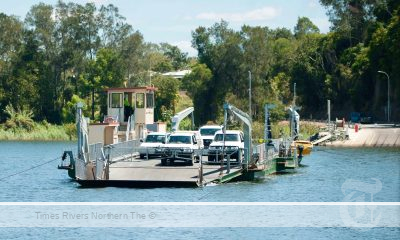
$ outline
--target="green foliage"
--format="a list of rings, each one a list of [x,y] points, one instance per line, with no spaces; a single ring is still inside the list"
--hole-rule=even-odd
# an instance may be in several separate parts
[[[91,117],[96,120],[106,110],[99,107],[105,105],[104,88],[129,86],[134,87],[151,84],[150,75],[152,71],[164,72],[187,67],[187,54],[180,51],[178,47],[166,43],[158,44],[145,43],[140,32],[134,31],[119,12],[118,8],[111,4],[99,7],[92,3],[81,4],[77,3],[59,1],[54,5],[40,3],[32,6],[23,22],[16,17],[0,14],[0,109],[9,104],[23,108],[31,109],[35,115],[35,120],[46,120],[52,123],[70,122],[73,118],[70,113],[73,94],[79,96],[91,109]],[[5,121],[2,114],[0,121]]]
[[[0,12],[0,122],[6,122],[5,106],[10,105],[22,110],[31,109],[35,121],[45,120],[51,123],[74,122],[74,106],[78,97],[91,109],[85,109],[85,115],[91,114],[93,119],[97,119],[106,111],[98,106],[105,106],[104,89],[110,87],[135,87],[153,84],[159,88],[156,97],[156,120],[169,121],[174,112],[190,105],[190,101],[180,99],[178,93],[179,88],[186,90],[196,109],[195,114],[196,126],[211,121],[222,121],[222,104],[227,101],[243,110],[248,109],[249,70],[252,77],[252,117],[255,122],[263,122],[264,104],[273,103],[279,107],[271,112],[274,122],[285,118],[284,108],[292,103],[293,87],[296,82],[296,104],[302,106],[301,115],[326,118],[326,100],[331,98],[334,116],[342,117],[352,111],[362,111],[370,113],[377,119],[383,115],[387,97],[386,77],[376,71],[386,71],[390,77],[390,90],[392,119],[400,120],[400,49],[398,44],[400,40],[400,0],[377,1],[361,0],[319,0],[326,9],[332,23],[331,32],[322,35],[312,21],[305,17],[299,17],[293,32],[286,28],[271,29],[265,26],[243,26],[238,30],[231,29],[226,21],[221,21],[209,27],[199,27],[192,32],[192,45],[198,52],[198,58],[189,58],[175,46],[165,43],[160,44],[146,43],[141,33],[133,30],[114,5],[100,6],[93,3],[83,4],[59,1],[55,6],[41,3],[33,5],[23,21]],[[156,74],[176,70],[185,69],[190,66],[193,71],[181,81],[174,79],[166,79]],[[10,118],[4,127],[9,129],[34,128],[28,119],[15,121]]]
[[[264,139],[264,123],[256,121],[254,121],[252,125],[252,136],[254,140]]]
[[[281,104],[280,110],[273,113],[276,118],[283,118],[284,105],[291,104],[293,96],[293,83],[297,83],[298,89],[298,103],[309,106],[306,110],[310,111],[315,110],[315,103],[321,102],[325,95],[322,91],[324,84],[324,68],[322,56],[318,52],[323,37],[309,20],[301,17],[298,32],[303,35],[297,40],[292,35],[281,29],[271,30],[266,27],[255,27],[245,26],[238,32],[229,29],[227,23],[223,21],[207,29],[200,26],[193,34],[193,45],[198,50],[200,63],[205,64],[211,72],[210,77],[206,82],[199,77],[188,77],[189,81],[184,81],[184,85],[191,89],[195,89],[192,94],[196,108],[200,105],[203,115],[199,122],[203,123],[209,120],[221,119],[222,114],[221,104],[226,101],[242,109],[248,109],[249,70],[251,72],[252,82],[252,116],[254,120],[262,121],[264,114],[264,104],[269,103]],[[196,102],[196,98],[205,102],[204,107]]]
[[[195,122],[197,126],[212,119],[210,116],[209,101],[211,100],[206,98],[211,83],[212,77],[212,73],[210,69],[204,64],[195,64],[192,68],[192,72],[184,77],[182,80],[182,87],[186,90],[193,101],[193,105],[195,106]]]
[[[64,126],[48,124],[43,124],[35,123],[33,130],[28,131],[28,130],[20,128],[15,129],[11,132],[10,130],[0,126],[0,140],[35,141],[61,141],[76,140],[76,133],[67,134],[66,130]]]
[[[176,46],[171,45],[167,43],[161,43],[161,46],[163,54],[169,59],[168,64],[169,62],[172,66],[173,70],[179,70],[187,67],[188,61],[187,53],[182,53],[180,49]]]
[[[319,30],[317,26],[313,24],[311,20],[309,18],[305,17],[299,17],[296,25],[294,28],[294,33],[296,37],[296,38],[300,38],[308,34],[313,33],[319,33]]]
[[[309,122],[300,122],[300,139],[306,140],[317,133],[319,133],[321,128],[320,129],[320,125],[315,123]]]
[[[154,86],[158,88],[155,99],[156,106],[155,111],[155,120],[158,121],[170,122],[171,118],[174,114],[176,105],[179,98],[179,94],[178,92],[180,84],[180,81],[177,79],[169,77],[165,77],[160,75],[153,79]]]
[[[22,129],[27,131],[31,131],[34,127],[35,125],[33,120],[32,119],[33,115],[33,111],[27,110],[16,109],[11,105],[7,105],[5,109],[5,113],[9,116],[7,120],[4,125],[5,129],[7,130],[11,130],[15,131],[18,129]]]
[[[291,101],[293,97],[290,91],[290,89],[291,77],[281,72],[271,79],[270,80],[268,86],[269,98],[276,101],[280,100],[280,102],[287,103]]]
[[[193,130],[191,124],[192,126],[191,118],[187,118],[183,119],[180,123],[179,128],[181,130]]]
[[[76,121],[75,117],[76,111],[76,106],[78,102],[84,103],[84,100],[80,98],[76,95],[73,95],[70,101],[68,101],[66,105],[63,107],[62,112],[62,119],[64,123],[72,123]],[[84,115],[86,115],[88,114],[87,109],[87,105],[86,107],[85,103],[83,109]]]
[[[300,139],[303,140],[307,140],[312,136],[317,133],[320,132],[320,127],[318,123],[300,121]],[[276,122],[272,124],[271,129],[272,134],[272,138],[286,138],[290,136],[290,131],[289,122],[287,121],[279,121],[281,122]],[[255,140],[264,139],[264,123],[260,122],[253,122],[253,139]]]
[[[76,124],[72,123],[69,123],[64,125],[64,130],[66,134],[67,135],[68,135],[70,141],[76,139],[77,137],[77,131]]]
[[[179,94],[179,96],[176,107],[176,112],[179,112],[189,107],[193,107],[193,102],[191,98],[189,97],[185,91],[180,91]]]
[[[272,122],[276,122],[286,118],[287,114],[287,112],[284,105],[281,103],[277,101],[273,104],[275,104],[275,108],[271,109],[270,112],[270,117]]]
[[[312,136],[317,133],[320,132],[320,124],[312,122],[310,122],[300,121],[300,135],[299,139],[303,140],[307,140]],[[289,122],[287,121],[281,121],[272,125],[272,130],[271,128],[273,138],[286,138],[290,136],[290,129]]]
[[[167,128],[170,129],[171,129],[171,120],[174,115],[174,113],[172,109],[168,109],[164,106],[161,106],[159,112],[158,110],[157,112],[158,108],[156,108],[155,117],[157,120],[157,121],[166,122],[167,124]]]

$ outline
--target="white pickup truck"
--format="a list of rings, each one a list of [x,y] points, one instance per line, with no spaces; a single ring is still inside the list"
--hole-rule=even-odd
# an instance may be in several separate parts
[[[197,150],[203,148],[202,142],[195,132],[175,132],[170,135],[167,143],[163,146],[155,150],[161,152],[161,165],[167,165],[168,161],[171,165],[176,161],[183,161],[189,165],[193,165],[194,161],[199,160],[200,156]]]
[[[159,132],[153,132],[148,134],[145,140],[141,144],[139,148],[139,152],[141,160],[147,156],[148,157],[158,156],[159,154],[155,152],[155,149],[161,147],[166,143],[168,139],[170,134],[169,133]]]
[[[205,125],[201,127],[200,126],[199,132],[203,141],[204,148],[208,148],[211,143],[213,140],[214,136],[217,131],[222,130],[222,126],[216,125]]]
[[[244,150],[244,141],[243,134],[241,131],[235,130],[228,130],[226,131],[225,140],[225,146],[224,155],[230,155],[230,158],[239,161],[239,153],[241,153],[242,152],[238,150]],[[223,158],[219,156],[222,154],[224,144],[223,140],[223,131],[219,131],[215,133],[213,141],[210,145],[209,147],[208,154],[208,160],[211,161],[215,161],[217,156],[220,158]]]

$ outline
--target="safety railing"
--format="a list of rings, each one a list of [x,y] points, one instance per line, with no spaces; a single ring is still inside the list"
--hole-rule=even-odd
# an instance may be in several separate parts
[[[133,159],[138,153],[140,142],[139,140],[132,140],[124,142],[109,145],[105,146],[104,149],[105,158],[107,158],[109,162],[114,162],[129,159]]]
[[[253,148],[253,157],[254,163],[263,164],[268,164],[272,162],[273,158],[277,156],[278,154],[278,148],[279,144],[278,141],[270,141],[270,142],[257,145]]]
[[[220,148],[210,149],[211,148],[205,149],[201,149],[197,151],[200,156],[207,156],[207,161],[202,161],[207,164],[220,163],[223,161],[227,163],[229,158],[229,162],[233,164],[241,164],[243,160],[243,149],[239,149],[238,147],[227,147],[224,149]],[[235,159],[234,161],[232,160]]]
[[[106,168],[107,161],[99,158],[100,159],[96,159],[96,163],[95,167],[96,173],[96,180],[102,180],[104,179],[104,175]]]
[[[90,144],[89,147],[89,161],[94,162],[95,162],[99,159],[102,159],[104,162],[104,160],[103,145],[102,143],[97,143],[93,144]]]
[[[293,147],[292,149],[293,140],[289,139],[285,139],[277,141],[279,156],[280,157],[289,157],[293,156]],[[295,151],[295,148],[294,149]]]
[[[86,172],[86,164],[84,159],[78,158],[75,161],[75,174],[76,178],[81,180],[85,180],[87,179]]]

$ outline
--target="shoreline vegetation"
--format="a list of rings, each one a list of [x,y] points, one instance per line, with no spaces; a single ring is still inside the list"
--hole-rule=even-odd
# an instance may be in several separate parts
[[[5,110],[8,116],[6,122],[0,125],[0,141],[8,140],[11,141],[73,141],[77,139],[77,136],[75,123],[66,123],[59,125],[49,123],[45,120],[40,122],[33,120],[33,111],[25,110],[8,105]],[[300,121],[300,139],[304,140],[308,139],[313,135],[319,132],[320,128],[324,126],[324,124],[320,122],[306,121]],[[290,136],[289,121],[273,121],[271,128],[273,138],[277,138]],[[192,99],[184,92],[180,92],[176,107],[177,111],[180,111],[188,107],[193,105]],[[252,136],[255,142],[262,140],[264,137],[264,122],[254,121],[253,124],[253,131]],[[190,119],[184,119],[180,125],[181,129],[190,130]]]
[[[25,110],[20,108],[16,108],[11,105],[7,105],[5,109],[5,113],[9,116],[8,117],[4,124],[0,124],[0,140],[25,141],[55,141],[53,140],[62,141],[71,141],[76,139],[76,129],[75,124],[71,123],[67,123],[62,125],[58,125],[49,123],[45,120],[39,122],[33,120],[33,114],[32,110]]]
[[[34,122],[32,129],[27,129],[20,127],[15,128],[11,129],[5,129],[4,124],[0,126],[0,141],[74,141],[77,139],[76,134],[76,129],[75,124],[54,125],[46,122],[38,122],[40,123]]]
[[[5,124],[0,124],[0,141],[77,141],[76,131],[76,127],[74,123],[59,125],[50,124],[45,121],[42,122],[33,122],[31,129],[26,129],[22,127],[17,127],[10,129],[6,129]],[[329,142],[321,146],[332,147],[389,147],[400,148],[400,139],[398,139],[400,132],[400,128],[363,128],[356,132],[352,129],[349,131],[350,139],[345,141],[340,140]],[[312,121],[300,121],[300,136],[299,140],[307,140],[313,135],[322,131],[321,129],[325,126],[325,123]],[[289,121],[281,121],[272,125],[272,134],[273,138],[279,138],[282,131],[283,136],[289,136]],[[261,143],[264,135],[264,125],[258,122],[253,122],[253,138],[255,145],[257,142]]]
[[[34,122],[31,128],[27,129],[23,127],[6,128],[5,124],[0,124],[0,141],[74,141],[77,139],[76,134],[76,127],[74,123],[59,125],[50,124],[44,121],[45,122]],[[321,125],[321,123],[315,122],[300,122],[300,139],[306,139],[318,132]],[[289,121],[282,121],[272,125],[272,134],[274,138],[278,138],[281,131],[282,130],[284,136],[289,136]],[[264,125],[258,122],[254,122],[253,137],[255,141],[263,139],[264,133]]]

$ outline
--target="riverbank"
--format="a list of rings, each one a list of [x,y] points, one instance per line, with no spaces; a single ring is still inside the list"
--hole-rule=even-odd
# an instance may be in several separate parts
[[[362,125],[360,129],[356,133],[355,129],[350,128],[348,132],[349,136],[349,140],[340,140],[326,143],[326,146],[341,147],[387,147],[400,148],[400,127],[389,126],[369,125]]]
[[[67,141],[76,140],[76,129],[74,124],[59,125],[55,125],[46,123],[34,123],[33,128],[29,130],[23,128],[19,128],[5,129],[4,127],[0,127],[0,141]]]

